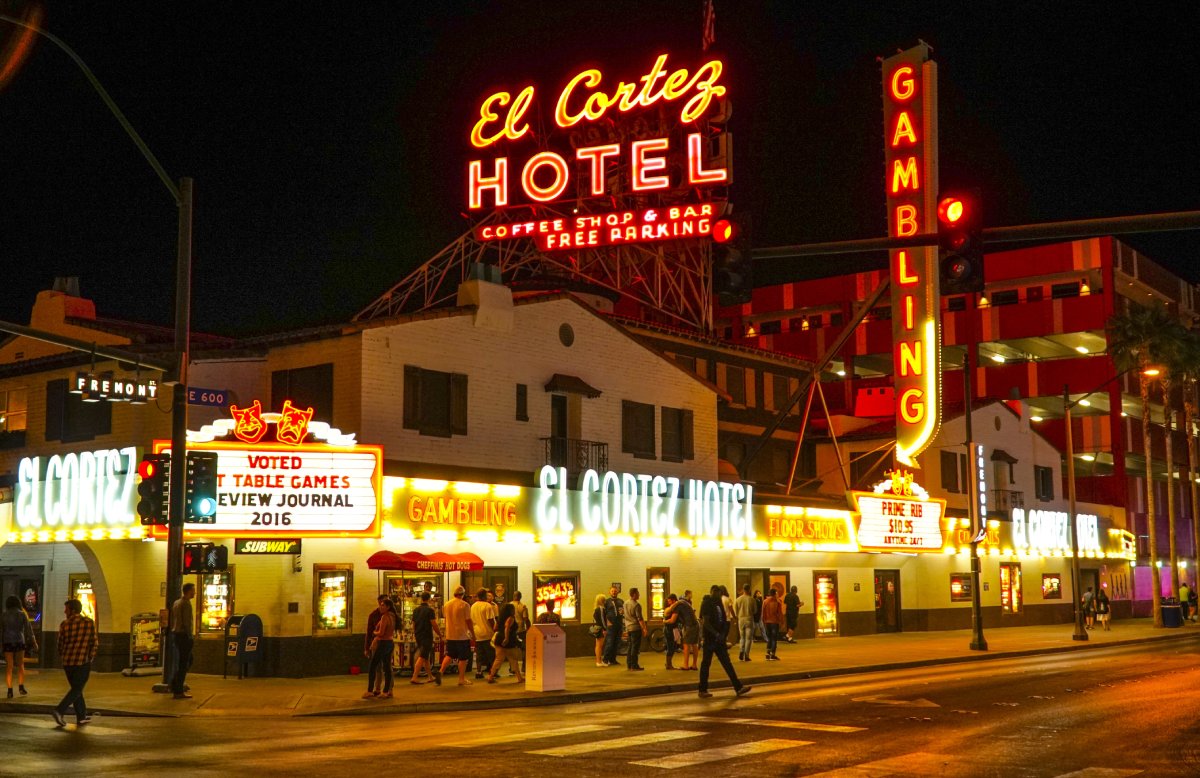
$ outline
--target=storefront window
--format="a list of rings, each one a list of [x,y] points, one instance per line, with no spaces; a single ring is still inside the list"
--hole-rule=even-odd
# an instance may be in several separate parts
[[[647,612],[647,620],[663,620],[666,604],[666,598],[670,588],[670,573],[669,568],[661,567],[647,569],[647,591],[648,595]]]
[[[534,620],[547,610],[548,603],[553,602],[555,611],[563,621],[579,621],[578,598],[580,575],[576,570],[569,572],[535,572],[533,576],[534,586]]]
[[[199,597],[199,624],[198,633],[203,634],[219,634],[223,636],[226,622],[233,613],[233,570],[206,573],[200,576]]]
[[[314,571],[314,628],[318,633],[349,632],[351,621],[351,609],[353,574],[352,565],[316,565]]]
[[[69,595],[71,599],[78,599],[82,605],[82,615],[94,621],[96,620],[96,603],[94,589],[89,575],[83,574],[71,574],[69,578]]]
[[[814,597],[816,620],[816,636],[834,636],[838,634],[838,605],[837,576],[836,572],[819,572],[814,572]]]
[[[1047,573],[1042,575],[1042,595],[1043,599],[1062,599],[1061,573]]]
[[[968,573],[950,574],[950,598],[951,602],[964,602],[972,600],[972,576]]]
[[[1001,587],[1001,598],[1002,612],[1016,614],[1021,612],[1023,607],[1021,568],[1019,563],[1001,563],[1000,567]]]

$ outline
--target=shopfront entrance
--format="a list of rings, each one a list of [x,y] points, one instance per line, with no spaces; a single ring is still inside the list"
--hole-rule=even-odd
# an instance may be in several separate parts
[[[874,570],[874,577],[875,619],[877,633],[892,632],[897,632],[901,630],[900,612],[901,608],[900,585],[900,570]]]
[[[514,592],[518,590],[517,567],[486,567],[478,571],[466,571],[462,573],[462,584],[465,589],[468,602],[474,602],[476,593],[481,588],[485,588],[497,595],[496,599],[500,604],[512,601]],[[528,606],[529,600],[529,595],[526,591],[523,595],[523,600]],[[503,587],[497,592],[497,586]]]
[[[39,566],[7,567],[0,569],[0,607],[10,595],[17,597],[26,611],[32,625],[36,640],[40,648],[44,643],[42,636],[45,621],[43,597],[43,578],[44,568]],[[36,664],[40,658],[39,654],[26,657],[26,662]],[[58,629],[56,624],[51,627],[52,631]]]

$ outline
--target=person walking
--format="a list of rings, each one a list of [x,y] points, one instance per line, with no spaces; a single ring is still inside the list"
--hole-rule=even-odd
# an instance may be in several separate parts
[[[1110,600],[1104,589],[1100,589],[1096,596],[1096,606],[1097,619],[1102,625],[1103,630],[1107,631],[1111,630],[1109,625],[1111,614],[1111,607]]]
[[[1094,594],[1093,587],[1089,586],[1086,590],[1081,599],[1082,606],[1085,623],[1085,629],[1091,630],[1094,626],[1095,614]]]
[[[92,722],[87,713],[84,690],[90,675],[91,665],[98,650],[99,642],[95,624],[91,619],[82,615],[82,603],[77,599],[69,599],[64,604],[65,619],[60,625],[57,636],[58,655],[69,685],[69,690],[56,707],[50,712],[58,728],[65,726],[64,714],[73,706],[77,725],[84,725]]]
[[[1191,614],[1191,620],[1195,623],[1197,620],[1197,612],[1199,603],[1198,602],[1198,597],[1196,587],[1192,587],[1189,596],[1189,602]]]
[[[744,584],[741,589],[741,594],[734,603],[734,611],[736,615],[740,639],[739,648],[739,661],[750,661],[750,654],[755,626],[754,612],[755,608],[755,602],[749,584]]]
[[[496,683],[496,677],[503,662],[507,660],[510,668],[515,674],[517,683],[523,683],[525,679],[520,670],[521,666],[522,652],[517,637],[518,624],[512,603],[503,605],[498,618],[498,627],[495,637],[496,657],[487,677],[487,683],[491,684]],[[546,613],[554,613],[551,609]]]
[[[482,679],[484,673],[492,664],[495,658],[495,652],[492,643],[496,628],[497,610],[490,600],[491,596],[486,588],[480,588],[476,595],[476,602],[470,606],[470,614],[474,632],[475,648],[475,679]]]
[[[441,684],[440,674],[432,664],[435,632],[440,640],[443,636],[437,622],[436,613],[430,604],[431,596],[429,592],[422,592],[420,596],[421,603],[412,612],[413,631],[416,648],[412,679],[409,683],[418,684],[426,683],[418,680],[423,671],[428,671],[431,680],[437,685]]]
[[[443,610],[446,626],[446,652],[440,667],[440,673],[445,674],[447,668],[453,661],[458,663],[458,685],[471,685],[471,681],[467,679],[467,664],[471,655],[471,645],[473,633],[473,625],[470,615],[471,607],[465,600],[465,588],[459,585],[454,591],[453,596],[445,605]]]
[[[786,630],[785,640],[789,643],[795,643],[794,634],[797,627],[799,610],[803,605],[798,595],[798,586],[791,586],[790,590],[783,600],[785,616]]]
[[[1181,617],[1184,621],[1189,620],[1190,599],[1191,591],[1185,579],[1180,584],[1178,592],[1178,600],[1181,612]]]
[[[682,632],[683,665],[682,670],[697,671],[699,662],[698,649],[700,637],[700,628],[692,602],[692,594],[691,590],[686,590],[682,599],[676,604],[674,612],[678,619]]]
[[[597,594],[594,602],[593,623],[589,628],[589,634],[595,639],[595,662],[597,667],[607,667],[604,657],[605,633],[604,612],[605,603],[607,598],[602,594]]]
[[[371,697],[392,698],[394,680],[392,666],[392,659],[395,647],[394,638],[398,620],[394,605],[388,597],[378,602],[380,617],[377,621],[370,646],[371,654],[369,674],[381,677],[382,690],[378,693],[371,693],[363,697]]]
[[[666,658],[665,663],[665,669],[670,670],[678,669],[673,664],[673,657],[678,651],[681,645],[682,632],[679,623],[679,617],[676,611],[679,600],[676,594],[670,592],[666,599],[666,606],[663,613],[663,628]]]
[[[609,596],[605,603],[604,614],[606,633],[603,660],[608,666],[616,666],[618,649],[624,626],[624,603],[619,596],[619,588],[614,586],[609,589]]]
[[[377,596],[377,608],[372,610],[368,617],[364,639],[364,655],[368,663],[368,671],[367,676],[368,688],[363,695],[363,699],[377,697],[380,692],[380,681],[376,666],[371,661],[372,651],[371,647],[379,621],[383,612],[379,606],[390,598],[385,593]]]
[[[699,687],[698,696],[703,699],[713,697],[708,690],[709,672],[713,656],[716,655],[734,687],[736,696],[741,697],[750,692],[751,687],[740,682],[730,660],[726,643],[729,627],[729,622],[721,600],[721,586],[713,585],[709,594],[704,597],[701,604],[700,617],[703,636],[703,655],[699,672]]]
[[[528,629],[531,625],[527,606],[523,602],[523,595],[521,591],[517,590],[513,594],[514,615],[518,623],[518,638],[523,650],[525,643]],[[525,673],[525,665],[524,652],[522,651],[521,672]]]
[[[6,667],[7,698],[13,698],[13,676],[15,667],[18,683],[19,694],[23,696],[28,694],[24,684],[25,676],[24,662],[26,651],[37,652],[38,646],[31,624],[19,598],[11,594],[5,601],[5,608],[0,620],[2,627],[2,644]]]
[[[175,648],[176,663],[170,686],[174,699],[189,699],[193,696],[187,693],[186,677],[191,665],[194,640],[194,616],[191,602],[195,595],[195,584],[190,582],[183,585],[181,595],[172,606],[170,616],[171,643]]]
[[[754,640],[765,642],[766,640],[765,626],[762,617],[762,610],[764,599],[761,590],[755,590],[753,594],[754,602]]]
[[[771,588],[768,592],[767,596],[763,603],[762,618],[767,638],[766,655],[766,661],[779,661],[776,651],[778,640],[783,619],[783,606],[779,599],[777,589]]]
[[[624,626],[628,641],[627,670],[642,671],[646,669],[639,664],[641,643],[646,627],[643,615],[642,607],[639,601],[640,596],[638,588],[631,588],[629,594],[630,599],[625,603],[624,612]]]

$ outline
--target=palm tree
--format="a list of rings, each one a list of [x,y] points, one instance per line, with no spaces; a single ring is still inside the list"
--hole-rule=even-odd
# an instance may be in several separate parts
[[[1152,586],[1152,614],[1155,627],[1163,627],[1161,574],[1157,562],[1158,551],[1154,496],[1151,436],[1150,385],[1152,376],[1147,375],[1147,368],[1168,362],[1177,344],[1177,334],[1182,325],[1160,302],[1149,307],[1130,302],[1125,311],[1111,317],[1108,323],[1108,335],[1109,347],[1117,367],[1122,371],[1137,370],[1142,414],[1142,429],[1145,472],[1147,520]]]
[[[1188,480],[1190,492],[1191,515],[1193,536],[1193,567],[1200,572],[1200,523],[1197,481],[1197,451],[1196,430],[1197,414],[1196,395],[1200,377],[1200,331],[1188,329],[1180,350],[1183,404],[1184,408],[1184,429],[1187,441],[1188,459]]]

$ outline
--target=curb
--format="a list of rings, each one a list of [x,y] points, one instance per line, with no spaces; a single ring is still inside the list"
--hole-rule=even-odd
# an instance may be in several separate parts
[[[509,699],[482,699],[396,704],[383,707],[360,707],[335,710],[281,713],[276,715],[290,717],[369,716],[542,707],[630,699],[697,691],[697,682],[693,680],[688,683],[659,684],[590,692],[550,692],[540,696],[522,696]],[[1200,638],[1200,633],[1181,632],[1095,643],[1082,641],[1059,646],[998,652],[988,652],[959,656],[841,667],[758,676],[745,679],[748,684],[755,685],[874,673],[934,666],[1019,658],[1142,644]],[[203,714],[198,711],[186,713],[162,713],[106,708],[91,708],[92,714],[116,718],[153,718],[176,719]],[[49,715],[54,706],[42,703],[11,703],[0,701],[0,714]],[[724,679],[710,682],[710,690],[732,689],[731,681]],[[212,716],[235,718],[243,714],[232,714]]]
[[[535,707],[608,701],[696,691],[697,683],[663,684],[597,692],[559,693],[552,696],[526,697],[511,699],[436,702],[299,713],[291,714],[298,717],[395,715],[399,714],[472,710],[489,710],[524,707]],[[747,685],[756,685],[841,676],[873,673],[940,665],[948,665],[1046,655],[1174,640],[1193,639],[1200,636],[1193,632],[1127,639],[1100,643],[1082,642],[1054,647],[968,655],[957,657],[917,660],[758,676],[747,680]],[[709,682],[710,690],[732,689],[732,683],[727,680]]]

